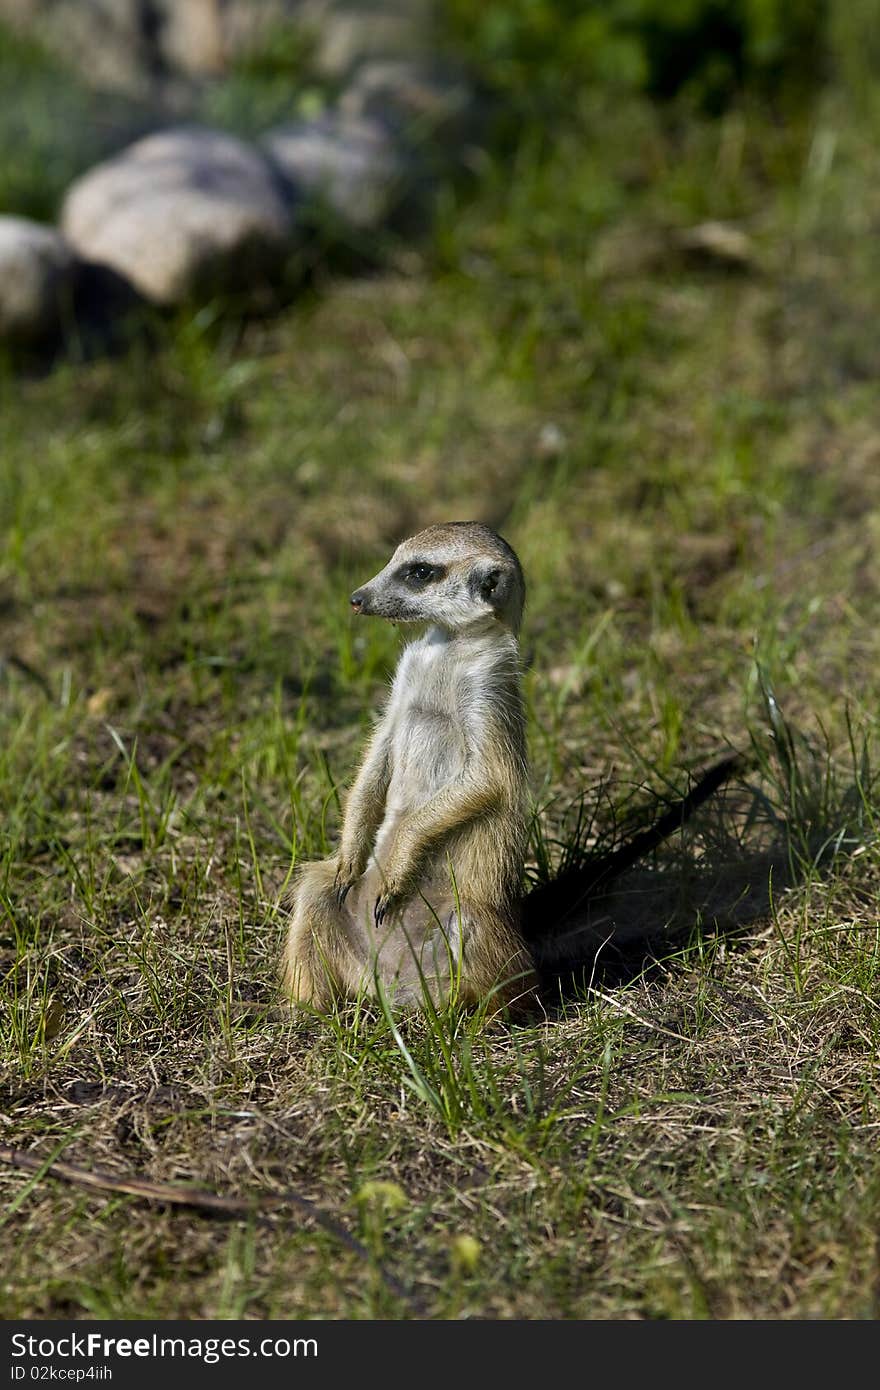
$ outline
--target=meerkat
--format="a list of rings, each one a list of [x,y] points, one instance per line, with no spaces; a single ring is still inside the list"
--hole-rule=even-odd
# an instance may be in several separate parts
[[[523,572],[515,552],[502,537],[478,522],[456,522],[433,526],[400,543],[385,568],[350,596],[354,614],[428,626],[425,632],[403,648],[387,701],[346,799],[339,848],[332,858],[303,865],[295,878],[283,965],[284,988],[294,1002],[324,1011],[335,998],[382,994],[400,1008],[456,1000],[465,1005],[526,1009],[535,1002],[537,982],[532,957],[520,930],[519,911],[527,834],[528,774],[518,638],[526,595]]]

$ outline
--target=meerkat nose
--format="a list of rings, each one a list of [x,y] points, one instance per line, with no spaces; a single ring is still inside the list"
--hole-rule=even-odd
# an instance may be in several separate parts
[[[364,595],[363,590],[356,590],[350,597],[350,602],[351,606],[355,612],[359,612],[362,610],[364,602]]]

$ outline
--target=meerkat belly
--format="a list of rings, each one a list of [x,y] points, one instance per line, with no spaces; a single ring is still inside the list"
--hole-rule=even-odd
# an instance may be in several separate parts
[[[411,706],[395,732],[393,752],[393,771],[386,802],[404,812],[417,807],[448,783],[460,775],[464,767],[466,751],[463,735],[449,716],[430,706]]]
[[[352,906],[360,917],[371,914],[376,898],[382,894],[384,886],[383,866],[401,823],[408,815],[424,806],[437,792],[460,775],[465,764],[466,750],[463,737],[449,716],[429,705],[412,705],[407,708],[396,731],[393,748],[393,771],[386,798],[385,814],[375,839],[373,852]],[[420,925],[431,930],[438,917],[445,921],[455,903],[454,866],[450,866],[446,849],[441,846],[423,867],[417,893],[398,913],[398,919],[410,933]]]
[[[391,845],[400,820],[421,808],[446,785],[457,778],[463,770],[466,753],[464,739],[450,717],[431,705],[410,705],[400,720],[395,734],[393,748],[393,770],[386,798],[386,811],[374,845],[374,857],[381,863],[382,853]]]

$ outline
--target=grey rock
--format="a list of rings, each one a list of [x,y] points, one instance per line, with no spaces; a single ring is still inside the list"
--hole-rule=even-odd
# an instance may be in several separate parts
[[[315,40],[314,65],[321,75],[334,79],[345,78],[358,64],[375,59],[403,59],[429,53],[433,28],[430,5],[421,0],[407,0],[403,3],[392,3],[388,0],[364,0],[359,4],[350,3],[334,6],[313,29]]]
[[[81,257],[111,268],[131,282],[148,299],[160,305],[172,305],[213,289],[242,288],[274,272],[289,241],[292,222],[291,208],[269,163],[257,149],[225,133],[198,127],[179,127],[151,135],[122,151],[117,157],[95,167],[72,185],[64,201],[60,225]]]
[[[148,9],[143,0],[0,0],[0,17],[21,32],[33,35],[46,49],[74,70],[82,74],[93,87],[120,91],[140,99],[155,95],[156,83],[164,77],[164,65],[157,41],[157,26],[148,22]]]
[[[189,84],[224,73],[243,55],[260,47],[284,26],[297,26],[314,39],[315,66],[325,77],[342,78],[358,61],[379,56],[409,56],[430,50],[435,0],[0,0],[0,18],[21,32],[31,34],[96,87],[105,87],[180,108],[187,104]]]
[[[332,13],[334,0],[139,0],[142,8],[148,7],[153,16],[153,46],[159,62],[170,72],[196,79],[223,75],[242,57],[259,49],[284,29],[301,29],[318,37]]]
[[[77,282],[78,262],[73,249],[59,232],[44,225],[12,216],[0,216],[0,337],[18,343],[37,342],[57,333],[70,311]]]
[[[376,229],[394,208],[406,188],[408,165],[392,135],[382,123],[366,117],[346,117],[338,113],[328,113],[318,118],[289,123],[273,128],[262,137],[261,144],[293,188],[307,199],[325,204],[342,220],[359,229]]]
[[[473,92],[463,76],[454,70],[424,61],[404,59],[378,59],[361,64],[340,100],[340,109],[346,116],[369,117],[379,120],[417,144],[440,135],[452,142],[466,136],[473,112]]]
[[[259,46],[283,23],[317,28],[330,0],[0,0],[0,19],[19,32],[30,35],[95,88],[111,90],[173,110],[191,109],[200,81],[222,75],[243,54]]]

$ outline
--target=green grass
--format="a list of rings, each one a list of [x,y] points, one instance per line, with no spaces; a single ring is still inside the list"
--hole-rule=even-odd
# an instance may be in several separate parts
[[[117,139],[124,143],[126,136],[118,134],[119,128],[135,131],[144,114],[132,103],[91,93],[84,84],[58,66],[38,44],[18,36],[0,24],[0,133],[5,151],[0,174],[0,213],[52,221],[65,189],[73,179],[108,152]]]
[[[321,285],[277,318],[241,323],[209,310],[170,322],[163,347],[3,380],[0,414],[0,970],[0,1143],[78,1164],[252,1198],[295,1188],[361,1240],[366,1256],[283,1204],[263,1220],[227,1220],[0,1169],[0,1311],[6,1317],[877,1317],[879,855],[871,767],[880,695],[877,623],[880,448],[876,414],[878,265],[873,119],[833,91],[793,125],[748,101],[716,121],[685,120],[638,100],[585,99],[551,138],[529,129],[467,196],[447,189],[433,237],[419,250],[401,245],[381,275]],[[621,985],[600,981],[532,1027],[491,1027],[458,1012],[397,1022],[362,1004],[324,1020],[277,1011],[276,966],[284,925],[280,899],[295,862],[334,845],[340,796],[399,646],[394,630],[348,620],[346,597],[416,527],[471,516],[499,527],[521,554],[530,588],[524,639],[536,828],[531,875],[571,845],[579,796],[600,842],[729,744],[752,752],[744,783],[690,838],[622,882],[608,909],[617,922],[650,919],[653,955]],[[713,217],[737,219],[754,243],[746,271],[693,261],[673,249],[674,229]],[[701,884],[725,882],[727,917]]]

